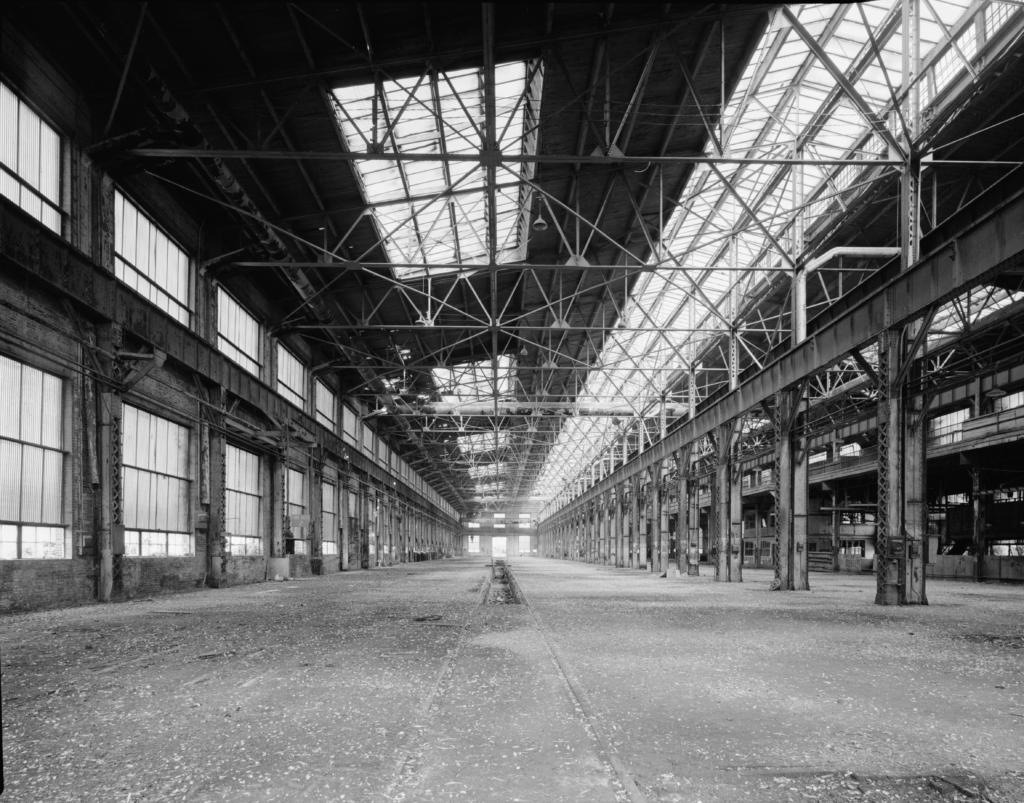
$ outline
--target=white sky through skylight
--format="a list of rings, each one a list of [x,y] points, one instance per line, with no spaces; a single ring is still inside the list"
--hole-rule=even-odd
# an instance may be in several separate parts
[[[385,249],[399,279],[423,275],[423,269],[409,264],[437,265],[441,269],[488,262],[486,173],[477,162],[358,160],[353,162]],[[382,153],[477,155],[481,149],[485,120],[483,76],[480,68],[382,82],[375,106],[373,84],[334,89],[339,122],[349,150],[356,152],[378,149]],[[542,74],[536,62],[513,62],[496,66],[496,131],[499,149],[507,155],[533,153]],[[526,255],[524,208],[529,196],[523,187],[500,188],[496,196],[497,236],[495,247],[498,263],[522,260]],[[533,165],[521,166],[525,178],[532,177]]]
[[[438,392],[443,400],[454,403],[460,400],[469,400],[476,401],[487,398],[493,398],[496,392],[499,399],[504,400],[512,394],[512,359],[507,355],[501,355],[496,362],[491,360],[462,364],[447,368],[432,368],[433,379]]]

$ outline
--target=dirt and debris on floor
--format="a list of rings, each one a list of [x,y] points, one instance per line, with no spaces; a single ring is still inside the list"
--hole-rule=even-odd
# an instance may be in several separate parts
[[[933,582],[927,608],[877,608],[872,577],[814,575],[809,594],[770,593],[768,572],[749,572],[743,585],[716,584],[707,577],[666,580],[635,572],[536,559],[508,562],[526,604],[515,605],[484,559],[464,559],[287,582],[214,590],[119,604],[4,616],[1,637],[6,801],[562,801],[835,801],[852,799],[1013,803],[1024,799],[1024,588]]]

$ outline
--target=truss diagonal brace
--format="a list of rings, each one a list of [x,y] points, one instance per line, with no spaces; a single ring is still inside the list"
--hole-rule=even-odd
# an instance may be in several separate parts
[[[882,122],[878,120],[875,112],[817,41],[807,30],[787,6],[782,6],[781,10],[786,19],[810,50],[837,82],[875,132],[885,140],[904,161],[908,156],[895,137]]]
[[[702,100],[689,69],[686,65],[676,43],[670,38],[669,43],[691,95],[692,95],[702,121],[710,137],[719,156],[724,154],[723,146],[715,131],[714,126],[707,114]]]
[[[134,361],[142,361],[145,363],[136,369],[133,374],[124,381],[121,388],[122,393],[130,390],[149,374],[153,369],[162,367],[166,359],[166,353],[159,349],[154,349],[153,354],[125,354],[121,353],[117,355],[119,359],[130,359]]]
[[[856,363],[876,387],[880,387],[881,381],[878,375],[863,356],[859,349],[853,348],[850,353]]]
[[[788,263],[791,269],[796,270],[796,264],[788,254],[788,250],[781,245],[777,239],[760,220],[754,211],[726,177],[716,164],[709,162],[709,166],[717,176],[727,190],[737,201],[766,238],[778,252],[784,261]]]

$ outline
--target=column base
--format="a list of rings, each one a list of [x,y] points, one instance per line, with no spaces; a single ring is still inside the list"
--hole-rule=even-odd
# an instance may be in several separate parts
[[[290,570],[289,559],[286,555],[285,557],[268,558],[267,571],[267,579],[274,580],[279,574],[282,579],[290,576]]]

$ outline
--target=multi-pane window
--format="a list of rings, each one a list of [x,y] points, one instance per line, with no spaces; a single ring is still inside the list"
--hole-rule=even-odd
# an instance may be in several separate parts
[[[308,554],[307,531],[306,526],[296,526],[297,520],[306,514],[306,473],[290,468],[286,468],[285,473],[285,512],[290,521],[295,554]]]
[[[1000,412],[1024,406],[1024,391],[1016,391],[1005,396],[996,398],[994,404],[994,411]]]
[[[519,543],[519,551],[522,552],[527,552],[527,553],[531,551],[531,536],[527,535],[519,535],[518,539]]]
[[[304,408],[306,397],[306,368],[300,360],[280,343],[277,343],[277,392],[298,407]]]
[[[57,234],[61,232],[60,197],[60,136],[16,96],[6,85],[0,84],[0,193]]]
[[[259,533],[261,504],[260,479],[260,459],[258,455],[229,444],[226,449],[225,481],[226,533],[226,545],[231,555],[263,555],[263,539]]]
[[[937,416],[929,420],[927,434],[930,442],[934,445],[943,445],[962,441],[964,422],[970,418],[970,409],[966,408]]]
[[[115,273],[118,278],[176,320],[187,326],[190,322],[189,296],[191,287],[189,258],[186,253],[167,237],[150,219],[119,191],[115,191]]]
[[[260,377],[262,328],[255,318],[221,287],[218,287],[218,349],[230,359],[255,376]]]
[[[357,428],[358,416],[356,412],[346,405],[342,405],[343,431],[343,435],[346,440],[354,445],[358,445]]]
[[[480,541],[479,536],[469,536],[468,543],[468,552],[473,553],[479,553],[480,549]]]
[[[338,554],[338,533],[336,499],[335,486],[327,481],[322,482],[321,505],[322,527],[322,552],[323,556]]]
[[[337,418],[337,400],[336,396],[325,383],[318,379],[315,383],[315,412],[317,421],[331,430],[335,430]]]
[[[140,409],[124,404],[122,419],[122,500],[125,531],[125,554],[129,556],[180,556],[193,554],[190,526],[189,428]]]
[[[0,405],[0,559],[32,558],[65,558],[65,529],[63,525],[63,469],[62,432],[63,414],[62,383],[59,378],[0,355],[0,386],[5,400]]]

